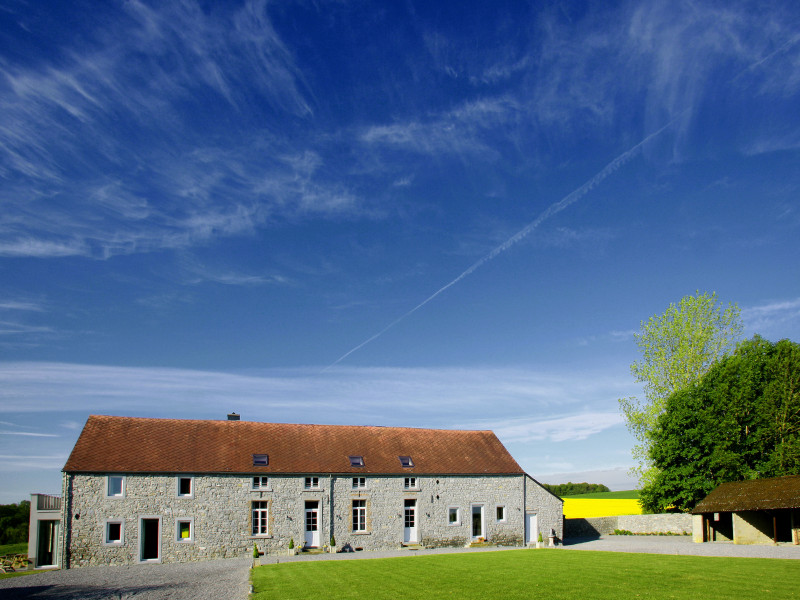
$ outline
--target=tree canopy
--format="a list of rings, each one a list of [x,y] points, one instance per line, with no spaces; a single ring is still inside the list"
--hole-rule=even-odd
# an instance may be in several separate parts
[[[565,484],[542,484],[543,487],[552,493],[560,497],[565,496],[578,495],[591,493],[606,492],[610,491],[608,487],[602,484],[582,483],[577,483],[569,482]]]
[[[739,308],[735,305],[722,306],[715,295],[697,291],[695,296],[684,296],[677,305],[671,303],[664,314],[650,317],[647,322],[642,321],[640,331],[634,336],[643,358],[631,364],[631,371],[637,382],[644,383],[644,401],[633,397],[618,400],[629,430],[639,442],[633,449],[633,457],[640,464],[632,470],[639,476],[641,486],[647,485],[657,473],[650,459],[650,434],[664,410],[666,399],[672,394],[689,386],[703,376],[715,362],[733,350],[742,330]]]
[[[30,509],[30,501],[24,500],[17,504],[0,505],[0,544],[8,544],[24,542],[28,541],[28,533]]]
[[[647,511],[660,512],[670,507],[685,511],[690,510],[711,491],[723,482],[796,474],[800,474],[800,345],[786,340],[773,343],[757,336],[740,345],[734,354],[715,364],[701,380],[669,396],[664,411],[650,435],[650,457],[658,471],[652,482],[642,489],[640,495],[643,506]]]

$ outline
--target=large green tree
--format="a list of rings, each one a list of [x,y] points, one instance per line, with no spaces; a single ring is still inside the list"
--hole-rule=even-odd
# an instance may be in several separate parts
[[[663,411],[666,400],[669,396],[699,380],[717,360],[733,351],[742,331],[740,312],[735,304],[724,307],[720,304],[715,293],[697,293],[693,296],[684,296],[677,305],[671,303],[664,314],[651,317],[641,324],[640,330],[634,337],[643,357],[630,366],[636,381],[644,384],[644,400],[633,397],[618,400],[629,430],[638,441],[631,452],[638,465],[631,470],[639,477],[641,487],[651,483],[657,472],[650,459],[650,434]]]
[[[773,343],[757,336],[740,345],[734,354],[715,364],[700,381],[671,395],[650,436],[650,456],[658,471],[652,482],[642,489],[640,495],[643,506],[649,511],[660,512],[670,507],[685,511],[690,510],[713,489],[723,482],[795,474],[800,474],[800,345],[786,340]]]

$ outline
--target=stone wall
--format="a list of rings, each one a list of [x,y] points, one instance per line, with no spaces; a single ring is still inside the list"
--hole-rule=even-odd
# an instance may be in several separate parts
[[[252,478],[245,475],[198,475],[193,477],[191,497],[179,496],[178,479],[186,474],[139,474],[125,475],[124,497],[108,497],[105,474],[65,474],[62,513],[65,535],[64,567],[135,563],[141,560],[142,518],[159,519],[158,562],[176,562],[250,555],[254,542],[265,554],[286,553],[290,540],[301,547],[305,534],[305,510],[308,502],[317,503],[320,545],[327,545],[333,532],[338,548],[373,550],[399,547],[404,541],[404,506],[407,499],[415,501],[418,543],[427,547],[467,545],[472,539],[473,510],[482,516],[483,536],[490,544],[523,545],[525,511],[538,513],[540,530],[556,529],[558,538],[563,538],[561,502],[527,476],[417,476],[414,489],[405,489],[405,476],[366,476],[366,488],[353,488],[353,476],[320,476],[317,489],[304,489],[304,476],[271,475],[266,489],[252,490]],[[268,532],[253,535],[253,502],[267,502]],[[353,500],[366,500],[367,515],[365,532],[353,532]],[[121,541],[107,543],[108,522],[120,523],[123,533]],[[178,522],[190,522],[191,536],[183,539]],[[452,524],[448,517],[450,508],[457,508],[459,518]]]
[[[655,534],[659,533],[692,534],[692,516],[688,514],[676,513],[665,513],[667,514],[626,515],[581,519],[565,519],[565,534],[567,538],[574,537],[596,537],[612,534],[616,529],[629,531],[636,534]]]

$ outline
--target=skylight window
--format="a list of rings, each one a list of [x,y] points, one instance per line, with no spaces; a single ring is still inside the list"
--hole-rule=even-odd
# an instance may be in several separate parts
[[[362,456],[349,456],[350,466],[353,467],[364,467],[365,465],[364,460]]]
[[[407,468],[413,467],[415,465],[414,464],[410,456],[398,456],[399,459],[402,467]]]
[[[268,466],[269,462],[267,454],[253,454],[253,466]]]

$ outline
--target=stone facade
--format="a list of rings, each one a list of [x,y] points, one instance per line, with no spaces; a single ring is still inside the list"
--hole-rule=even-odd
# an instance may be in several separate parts
[[[250,555],[254,544],[265,554],[286,553],[291,539],[299,547],[305,543],[307,518],[316,518],[318,533],[313,545],[327,546],[333,533],[337,548],[375,550],[400,547],[404,542],[428,547],[463,546],[480,537],[493,544],[517,546],[525,542],[526,515],[536,514],[536,524],[545,537],[551,528],[560,540],[563,536],[562,502],[526,475],[430,475],[407,477],[396,475],[366,475],[363,487],[354,486],[353,475],[317,475],[317,487],[306,488],[306,475],[274,474],[259,480],[260,489],[254,489],[253,477],[240,474],[112,474],[112,482],[107,474],[65,473],[62,505],[63,541],[62,566],[116,565],[140,562],[178,562]],[[363,531],[354,531],[354,510],[364,515]],[[409,508],[413,510],[415,529],[407,528]]]
[[[565,532],[567,537],[592,537],[613,534],[616,529],[628,531],[637,534],[663,534],[688,535],[692,533],[692,516],[684,513],[662,513],[663,514],[628,515],[588,518],[577,518],[565,519]]]

